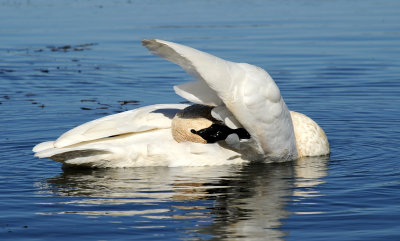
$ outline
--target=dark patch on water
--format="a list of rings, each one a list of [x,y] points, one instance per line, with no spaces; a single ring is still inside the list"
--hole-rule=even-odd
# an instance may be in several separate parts
[[[118,103],[122,104],[120,105],[125,105],[129,104],[138,105],[140,101],[136,100],[121,100],[123,101],[118,101]]]
[[[91,47],[99,44],[95,43],[84,43],[86,44],[70,45],[52,46],[46,46],[46,48],[42,48],[37,50],[33,50],[36,52],[42,52],[46,50],[48,50],[54,52],[65,52],[78,51],[78,52],[87,50],[91,50],[90,46]],[[73,61],[77,61],[77,59],[73,59]]]

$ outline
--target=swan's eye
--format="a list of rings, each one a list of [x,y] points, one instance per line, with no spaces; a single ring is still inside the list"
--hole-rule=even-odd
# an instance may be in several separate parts
[[[240,140],[241,139],[250,139],[250,135],[244,128],[232,129],[224,125],[220,124],[212,124],[210,127],[202,129],[197,131],[193,129],[190,129],[191,133],[196,134],[200,136],[209,143],[214,143],[218,141],[224,140],[231,134],[237,134]]]

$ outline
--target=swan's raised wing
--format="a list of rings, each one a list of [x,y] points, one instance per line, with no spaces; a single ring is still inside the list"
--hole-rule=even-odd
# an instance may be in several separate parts
[[[281,157],[293,158],[297,157],[296,143],[294,135],[293,126],[289,111],[281,96],[279,89],[267,72],[260,68],[249,64],[230,62],[204,52],[182,45],[161,40],[153,39],[155,40],[144,40],[143,45],[149,49],[152,53],[169,60],[179,65],[189,73],[195,77],[197,81],[174,87],[177,94],[187,99],[196,103],[215,106],[220,106],[225,105],[241,124],[250,134],[257,144],[259,153],[269,156],[283,158]]]
[[[194,103],[212,106],[217,106],[223,103],[221,99],[208,83],[205,81],[208,79],[220,79],[225,76],[227,79],[232,74],[230,70],[229,62],[223,60],[207,53],[182,45],[170,42],[159,40],[143,40],[142,43],[146,47],[154,54],[171,61],[179,65],[187,72],[196,78],[197,81],[182,84],[174,87],[175,92],[182,97]],[[219,68],[219,71],[213,71],[212,64],[220,65],[226,65],[225,68]]]
[[[54,147],[59,148],[70,146],[75,144],[118,135],[129,133],[141,132],[156,129],[171,128],[171,120],[176,113],[178,111],[188,106],[187,105],[181,104],[160,104],[158,105],[153,105],[139,108],[108,116],[91,121],[74,128],[60,136],[54,143]],[[46,144],[40,144],[33,149],[36,152],[46,148]]]

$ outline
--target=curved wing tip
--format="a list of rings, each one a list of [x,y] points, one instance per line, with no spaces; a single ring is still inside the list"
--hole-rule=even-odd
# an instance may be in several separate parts
[[[154,39],[146,40],[148,39],[144,39],[141,41],[143,46],[145,46],[149,44],[153,41],[154,41]]]
[[[149,49],[153,49],[161,46],[162,44],[156,39],[148,39],[150,40],[145,39],[141,41],[143,46],[144,46]]]
[[[36,153],[49,149],[54,148],[54,141],[48,141],[40,143],[36,145],[32,148],[32,150],[35,154]]]

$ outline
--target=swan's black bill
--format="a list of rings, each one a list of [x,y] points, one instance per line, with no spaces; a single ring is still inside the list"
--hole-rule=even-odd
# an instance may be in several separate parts
[[[244,128],[232,129],[224,125],[220,124],[212,124],[210,127],[202,129],[198,131],[191,129],[191,133],[196,134],[200,136],[209,143],[214,143],[218,141],[224,140],[226,139],[228,135],[233,134],[233,133],[238,135],[240,140],[241,139],[250,139],[250,135]]]

